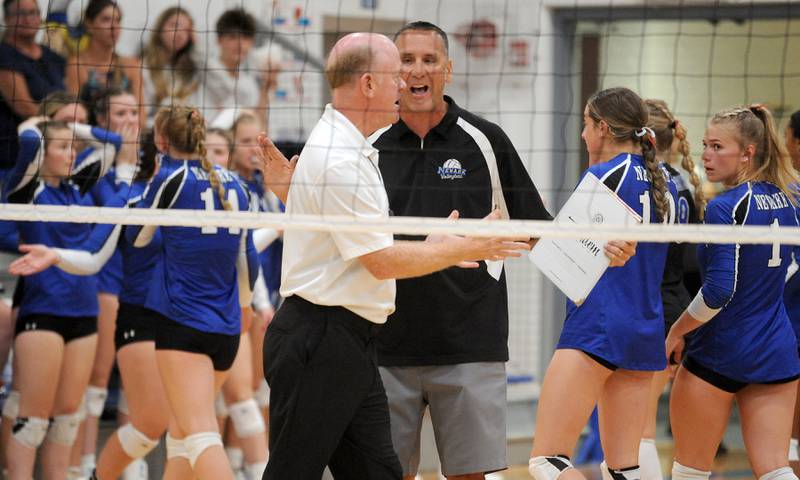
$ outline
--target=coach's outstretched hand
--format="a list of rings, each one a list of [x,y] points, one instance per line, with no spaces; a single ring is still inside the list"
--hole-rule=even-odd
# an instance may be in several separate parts
[[[259,154],[265,189],[266,188],[270,190],[285,204],[287,199],[290,182],[297,162],[299,158],[296,154],[291,160],[287,159],[266,135],[263,133],[258,136],[258,140],[260,147]]]
[[[41,272],[59,262],[59,255],[51,248],[41,244],[23,244],[19,246],[19,251],[26,254],[9,264],[8,272],[14,275],[29,276]]]
[[[530,250],[531,246],[526,239],[519,239],[496,237],[489,238],[483,237],[466,237],[454,235],[431,235],[426,238],[426,242],[432,243],[449,242],[458,247],[463,252],[466,259],[455,265],[461,268],[477,268],[480,260],[502,260],[509,257],[518,257],[522,255],[521,251]],[[501,215],[499,210],[495,210],[484,218],[484,220],[499,220]],[[453,210],[447,219],[455,220],[459,218],[458,210]]]
[[[625,265],[629,259],[636,254],[636,250],[637,242],[631,241],[611,240],[605,246],[605,254],[610,260],[609,267],[620,267]]]

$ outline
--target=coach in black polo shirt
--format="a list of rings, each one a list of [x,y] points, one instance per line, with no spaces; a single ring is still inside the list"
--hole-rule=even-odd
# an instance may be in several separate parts
[[[450,268],[424,277],[397,281],[396,311],[378,336],[378,356],[391,410],[392,439],[407,478],[417,474],[420,430],[425,406],[430,408],[444,474],[449,478],[483,478],[485,473],[506,468],[506,382],[505,363],[508,359],[508,305],[505,275],[500,264],[489,267],[484,262],[479,269]],[[445,32],[428,22],[414,22],[403,27],[394,38],[401,55],[402,73],[407,86],[400,96],[400,122],[371,136],[380,154],[380,167],[393,216],[447,217],[452,210],[458,210],[461,218],[482,218],[497,207],[507,219],[551,219],[515,148],[500,127],[458,107],[451,98],[444,96],[444,85],[450,81],[452,66]]]

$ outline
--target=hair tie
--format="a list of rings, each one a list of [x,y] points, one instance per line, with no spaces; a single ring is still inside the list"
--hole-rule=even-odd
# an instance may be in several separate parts
[[[673,130],[677,129],[679,125],[679,121],[676,119],[669,123],[668,128],[669,128]]]
[[[643,127],[639,130],[636,130],[635,133],[636,137],[639,138],[643,137],[648,134],[648,140],[655,150],[656,146],[656,137],[654,131],[649,127]]]

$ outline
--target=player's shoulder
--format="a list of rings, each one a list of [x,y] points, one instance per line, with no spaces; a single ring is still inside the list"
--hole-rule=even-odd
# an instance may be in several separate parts
[[[607,186],[611,190],[617,192],[627,177],[632,167],[635,163],[635,156],[627,153],[622,153],[607,161],[590,166],[586,171],[596,177]]]
[[[706,209],[706,223],[727,223],[744,224],[749,213],[752,196],[752,190],[750,182],[746,182],[720,193],[708,202]]]

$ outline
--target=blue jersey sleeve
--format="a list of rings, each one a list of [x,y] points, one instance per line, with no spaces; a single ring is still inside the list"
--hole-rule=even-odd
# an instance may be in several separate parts
[[[73,129],[76,137],[88,143],[90,145],[77,155],[70,179],[79,187],[81,194],[86,194],[102,178],[106,175],[113,164],[122,143],[121,135],[100,128],[81,124],[74,124]]]
[[[706,248],[706,252],[704,260],[704,274],[702,290],[703,298],[707,306],[713,309],[722,308],[731,300],[735,292],[739,245],[735,244],[709,244]],[[705,224],[713,224],[730,225],[734,224],[733,209],[724,203],[713,201],[707,206]]]
[[[179,195],[188,174],[185,162],[162,162],[158,172],[149,183],[145,190],[140,201],[136,202],[133,206],[137,208],[158,208],[167,209],[172,207]],[[126,228],[126,240],[136,247],[144,247],[150,243],[157,227],[153,226],[131,225]]]
[[[3,201],[7,203],[30,203],[39,184],[39,169],[43,162],[44,152],[41,132],[33,125],[21,129],[19,136],[20,147],[18,151],[17,160],[14,166],[5,176],[2,191]]]
[[[57,267],[66,272],[75,275],[93,275],[99,272],[111,258],[117,247],[121,233],[124,229],[124,225],[104,224],[97,224],[92,230],[87,240],[73,249],[54,248],[60,258]],[[104,206],[115,208],[122,208],[126,206],[126,200],[121,194],[109,199]]]

